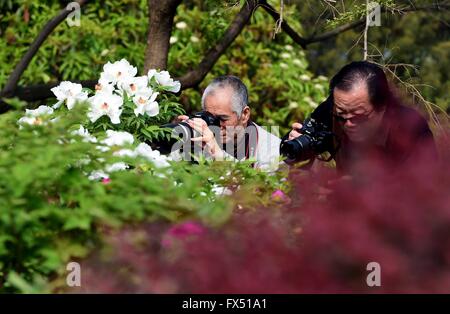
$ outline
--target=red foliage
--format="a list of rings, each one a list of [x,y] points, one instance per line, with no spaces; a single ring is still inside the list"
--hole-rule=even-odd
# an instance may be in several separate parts
[[[426,162],[388,173],[381,167],[365,165],[365,175],[349,180],[336,178],[333,173],[324,171],[314,174],[293,175],[294,187],[288,209],[262,209],[257,212],[235,215],[232,221],[218,230],[209,229],[190,223],[170,228],[156,224],[125,230],[110,238],[114,253],[103,258],[98,254],[83,265],[82,291],[97,292],[212,293],[317,293],[336,292],[387,293],[391,292],[414,293],[450,293],[450,171],[445,163]],[[366,265],[375,261],[381,265],[381,287],[368,287]],[[331,191],[324,194],[324,186]],[[170,245],[163,244],[169,237]]]

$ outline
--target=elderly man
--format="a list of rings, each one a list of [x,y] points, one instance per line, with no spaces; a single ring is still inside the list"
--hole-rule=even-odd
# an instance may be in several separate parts
[[[177,121],[183,121],[188,123],[192,128],[198,132],[198,136],[191,139],[191,140],[202,144],[204,155],[215,160],[254,160],[253,167],[268,170],[274,170],[278,165],[280,139],[255,123],[250,120],[251,112],[248,102],[248,92],[246,87],[240,79],[234,76],[222,76],[215,79],[208,85],[203,94],[202,99],[202,109],[211,114],[220,121],[220,127],[216,129],[207,126],[204,120],[197,118],[190,119],[186,116],[179,116]]]
[[[364,61],[359,62],[353,62],[343,67],[332,79],[330,83],[330,95],[327,100],[320,104],[312,115],[316,121],[323,123],[335,135],[326,150],[333,153],[337,168],[345,173],[353,172],[361,164],[360,170],[364,171],[367,161],[375,162],[386,169],[394,169],[404,164],[413,165],[423,161],[431,162],[437,159],[437,152],[432,134],[425,119],[414,109],[404,106],[392,92],[382,68],[375,64]],[[302,125],[298,123],[294,123],[287,139],[292,140],[300,137]]]

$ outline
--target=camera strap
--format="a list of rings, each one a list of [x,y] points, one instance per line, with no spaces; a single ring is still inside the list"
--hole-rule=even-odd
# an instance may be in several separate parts
[[[256,124],[251,121],[249,121],[249,122],[246,129],[245,138],[246,151],[245,158],[247,160],[253,157],[256,158],[257,152],[257,148],[259,139],[259,135],[258,130]],[[252,167],[254,167],[254,163],[253,162]]]

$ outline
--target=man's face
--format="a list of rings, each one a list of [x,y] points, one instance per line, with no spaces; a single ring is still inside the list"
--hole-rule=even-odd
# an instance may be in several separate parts
[[[334,101],[334,114],[336,119],[350,140],[351,141],[360,143],[373,140],[379,130],[384,112],[384,109],[380,112],[375,111],[373,106],[370,102],[367,88],[365,83],[358,83],[349,91],[345,91],[337,89],[334,89],[333,95]]]
[[[221,137],[221,143],[227,143],[236,140],[237,133],[245,127],[244,122],[242,118],[238,118],[237,114],[232,109],[232,99],[233,91],[229,88],[219,88],[205,98],[205,110],[212,114],[220,119]]]

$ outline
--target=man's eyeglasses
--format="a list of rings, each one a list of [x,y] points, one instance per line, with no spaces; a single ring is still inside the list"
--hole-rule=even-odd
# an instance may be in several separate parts
[[[347,121],[349,121],[353,123],[354,124],[358,124],[363,123],[367,121],[374,110],[373,110],[368,113],[355,115],[354,116],[350,118],[346,118],[339,115],[335,113],[333,113],[333,115],[336,120],[336,121],[340,122],[344,124]]]

